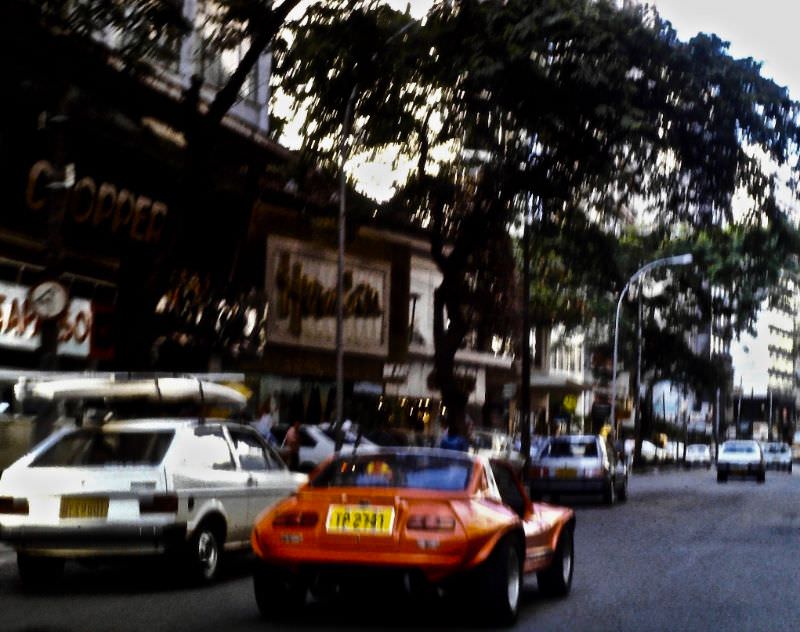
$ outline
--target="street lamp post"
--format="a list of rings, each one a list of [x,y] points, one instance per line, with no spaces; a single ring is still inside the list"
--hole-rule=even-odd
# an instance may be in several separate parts
[[[616,379],[617,369],[619,322],[622,302],[631,284],[637,280],[643,275],[654,268],[659,267],[673,265],[687,265],[692,263],[693,259],[692,254],[688,253],[686,254],[673,256],[655,260],[643,266],[632,275],[622,290],[616,307],[612,369],[611,415],[610,419],[615,438],[619,436],[615,415],[616,393]]]

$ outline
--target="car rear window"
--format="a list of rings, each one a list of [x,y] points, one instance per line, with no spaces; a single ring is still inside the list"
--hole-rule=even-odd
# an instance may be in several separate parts
[[[127,466],[158,465],[163,459],[174,436],[174,431],[107,431],[91,428],[82,428],[65,435],[36,458],[31,465],[35,467],[67,467],[116,465]]]
[[[552,440],[542,453],[541,457],[594,457],[598,455],[596,441],[592,438],[588,438],[583,440]]]
[[[435,455],[403,454],[378,454],[335,459],[311,482],[311,487],[390,487],[447,491],[457,491],[466,489],[472,473],[472,459]]]
[[[727,453],[752,453],[757,451],[756,445],[748,443],[733,443],[731,444],[723,444],[723,451]]]

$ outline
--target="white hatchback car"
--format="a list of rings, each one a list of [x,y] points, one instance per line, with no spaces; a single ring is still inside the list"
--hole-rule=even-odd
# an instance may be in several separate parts
[[[60,575],[66,559],[151,554],[176,554],[194,579],[207,582],[215,576],[223,550],[248,549],[254,519],[262,510],[295,491],[308,477],[290,472],[276,452],[249,426],[231,421],[195,418],[120,419],[100,424],[62,427],[6,469],[0,479],[0,540],[16,549],[21,580],[32,584],[49,582]],[[238,392],[224,393],[223,386],[210,383],[202,386],[204,403],[219,402],[226,396],[235,401]],[[177,396],[181,388],[198,390],[196,379],[183,384],[161,383],[161,397]],[[137,388],[128,382],[116,391],[136,392]],[[63,394],[52,381],[46,387]],[[111,395],[115,389],[102,388]]]

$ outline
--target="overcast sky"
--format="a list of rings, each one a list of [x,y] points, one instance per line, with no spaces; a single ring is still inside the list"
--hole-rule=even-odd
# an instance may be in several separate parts
[[[773,79],[776,83],[789,88],[791,96],[796,99],[800,98],[800,69],[797,64],[797,30],[800,17],[800,2],[796,0],[653,0],[649,3],[656,6],[662,16],[670,21],[678,32],[680,39],[687,40],[699,32],[712,32],[731,43],[730,53],[735,57],[750,57],[763,63],[762,74]]]

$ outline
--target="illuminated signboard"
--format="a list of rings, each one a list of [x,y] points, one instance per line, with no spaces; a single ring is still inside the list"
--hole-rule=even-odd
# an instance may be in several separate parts
[[[337,259],[335,251],[323,249],[316,245],[280,237],[269,237],[267,243],[267,289],[271,303],[267,338],[269,342],[321,349],[335,350],[336,328],[336,315]],[[388,350],[388,299],[390,295],[390,263],[383,261],[376,261],[347,256],[345,260],[343,340],[345,351],[375,355],[386,355]]]
[[[41,346],[41,323],[28,299],[29,287],[0,281],[0,347],[12,348],[22,350],[34,351]],[[73,298],[58,323],[59,335],[58,354],[82,357],[88,357],[90,349],[92,322],[92,310],[91,301],[80,298]]]

